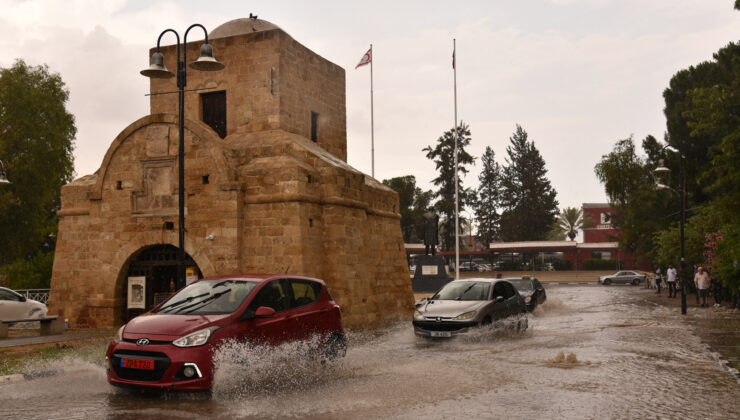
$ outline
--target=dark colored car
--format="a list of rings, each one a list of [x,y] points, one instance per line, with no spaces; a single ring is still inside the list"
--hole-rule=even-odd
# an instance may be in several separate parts
[[[318,334],[321,338],[323,356],[329,359],[345,355],[346,342],[342,326],[339,306],[334,302],[323,281],[304,277],[273,275],[235,275],[201,279],[189,285],[150,311],[131,320],[121,327],[106,351],[108,382],[116,386],[176,390],[207,390],[212,387],[214,368],[212,357],[220,344],[232,340],[243,342],[277,345],[285,342],[306,339]]]
[[[496,321],[509,319],[520,332],[527,328],[526,310],[523,298],[519,294],[511,283],[502,279],[476,278],[449,282],[430,298],[421,300],[416,306],[412,323],[416,335],[424,337],[450,337],[467,332],[472,327],[489,324]]]
[[[531,312],[539,305],[545,302],[546,298],[546,292],[543,285],[536,278],[532,278],[528,276],[524,276],[520,278],[507,278],[506,280],[510,281],[518,291],[523,298],[528,311]]]

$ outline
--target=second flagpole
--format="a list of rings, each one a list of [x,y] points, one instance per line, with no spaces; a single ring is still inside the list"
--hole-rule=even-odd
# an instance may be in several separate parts
[[[455,280],[459,279],[459,220],[458,173],[458,136],[457,101],[456,74],[456,39],[453,39],[453,62],[454,84],[454,114],[455,122],[453,127],[454,131],[454,172],[455,194]]]
[[[370,55],[371,59],[370,62],[371,84],[371,174],[373,178],[375,178],[374,165],[374,115],[373,92],[373,61],[372,44],[370,44]]]

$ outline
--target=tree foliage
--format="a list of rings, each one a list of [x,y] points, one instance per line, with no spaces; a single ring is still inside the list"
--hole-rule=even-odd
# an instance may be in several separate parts
[[[501,186],[502,170],[500,164],[495,161],[495,153],[490,146],[487,146],[483,155],[481,158],[482,168],[478,178],[479,184],[477,191],[477,196],[474,202],[473,207],[478,224],[477,239],[487,245],[500,237],[500,217],[499,210],[501,203],[501,195],[500,190]]]
[[[3,240],[3,251],[0,255],[0,266],[9,264],[19,259],[33,260],[39,252],[52,252],[58,223],[56,213],[60,206],[60,188],[73,178],[73,140],[76,133],[74,118],[65,107],[69,94],[60,76],[49,71],[48,66],[30,66],[19,59],[12,67],[0,70],[0,159],[5,165],[11,184],[0,185],[0,236]]]
[[[503,211],[501,217],[501,236],[504,241],[511,241],[541,240],[546,238],[557,214],[557,204],[556,193],[546,176],[545,162],[533,142],[528,140],[528,133],[517,124],[516,130],[510,138],[510,145],[506,148],[508,156],[505,161],[501,185],[501,203]]]
[[[591,218],[587,217],[584,218],[582,209],[574,207],[567,207],[562,209],[556,220],[556,228],[560,233],[559,237],[563,239],[566,237],[573,241],[577,235],[578,231],[583,228],[593,226],[595,223]]]
[[[440,234],[443,248],[447,250],[454,249],[455,223],[455,185],[454,178],[455,174],[454,159],[455,139],[454,128],[447,131],[438,139],[435,147],[428,146],[421,150],[425,152],[427,158],[434,161],[438,175],[432,182],[439,188],[432,194],[437,199],[435,207],[441,216]],[[468,125],[461,121],[457,128],[458,142],[458,204],[461,215],[463,208],[471,204],[474,196],[472,191],[463,187],[463,179],[469,171],[467,167],[474,164],[474,159],[465,149],[470,143],[472,139]],[[460,224],[464,220],[460,215]]]
[[[416,178],[412,175],[405,176],[388,179],[382,181],[384,185],[388,186],[399,194],[399,202],[401,218],[401,228],[404,242],[409,243],[418,243],[423,242],[423,235],[424,223],[423,214],[430,208],[430,204],[432,197],[432,192],[423,190],[416,186]]]

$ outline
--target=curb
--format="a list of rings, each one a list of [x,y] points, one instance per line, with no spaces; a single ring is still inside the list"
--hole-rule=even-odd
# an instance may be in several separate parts
[[[53,376],[57,375],[62,372],[55,370],[49,370],[47,371],[41,371],[33,373],[27,374],[15,374],[0,376],[0,385],[21,382],[40,378]]]
[[[726,371],[735,378],[739,385],[740,383],[740,371],[737,369],[730,366],[728,360],[724,359],[721,354],[715,351],[709,344],[703,343],[707,350],[718,363],[723,370]]]

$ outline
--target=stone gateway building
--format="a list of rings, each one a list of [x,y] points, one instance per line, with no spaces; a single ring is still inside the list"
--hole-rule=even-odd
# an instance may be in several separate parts
[[[414,305],[400,227],[397,193],[346,164],[345,70],[310,51],[272,23],[250,18],[227,22],[208,34],[216,57],[226,68],[211,73],[189,70],[185,106],[186,263],[189,278],[249,272],[298,274],[324,279],[342,310],[345,326],[352,328],[374,327],[409,315]],[[51,285],[50,311],[68,319],[72,327],[110,327],[119,325],[171,295],[170,281],[176,278],[178,203],[178,103],[176,94],[150,95],[151,114],[132,123],[112,142],[98,170],[63,187],[58,238]],[[176,79],[151,79],[151,94],[176,91]],[[167,69],[176,69],[176,45],[161,48]],[[188,56],[198,58],[201,40],[187,45]]]

